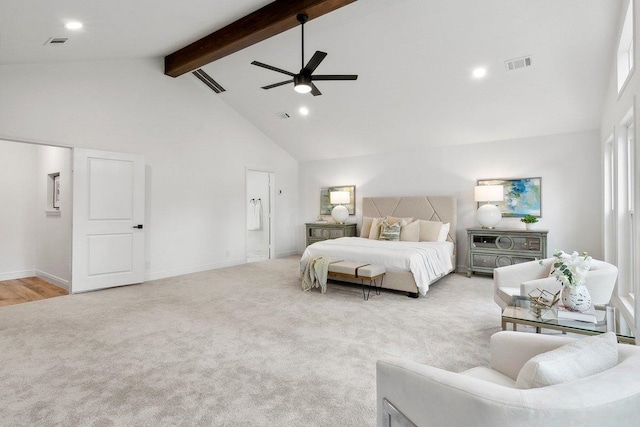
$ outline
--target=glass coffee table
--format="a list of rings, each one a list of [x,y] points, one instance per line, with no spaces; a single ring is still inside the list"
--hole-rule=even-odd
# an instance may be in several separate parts
[[[531,306],[531,300],[527,297],[515,297],[513,302],[502,311],[502,329],[506,331],[508,322],[512,324],[512,330],[517,330],[517,324],[536,327],[536,332],[540,333],[542,328],[587,335],[595,335],[607,332],[613,332],[617,334],[618,342],[636,344],[635,336],[622,315],[616,308],[608,306],[604,307],[596,307],[596,323],[565,319],[558,319],[556,308],[546,309],[538,309]]]

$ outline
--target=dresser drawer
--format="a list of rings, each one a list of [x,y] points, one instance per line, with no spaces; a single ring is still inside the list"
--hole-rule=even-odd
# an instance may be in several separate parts
[[[342,224],[318,223],[306,223],[306,244],[307,246],[313,243],[320,241],[345,237],[352,237],[356,235],[356,223]]]
[[[474,253],[472,256],[472,267],[491,268],[491,269],[535,260],[535,257],[516,256],[495,254]]]
[[[547,246],[547,230],[497,229],[467,228],[468,238],[468,270],[466,274],[470,277],[473,272],[486,273],[491,274],[495,268],[546,258]]]

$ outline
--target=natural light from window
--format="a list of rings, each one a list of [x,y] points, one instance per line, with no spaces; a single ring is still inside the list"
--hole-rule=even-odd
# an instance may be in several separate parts
[[[636,196],[634,179],[636,170],[635,157],[636,151],[634,110],[630,109],[627,113],[621,123],[615,128],[614,133],[607,141],[604,146],[603,170],[604,176],[604,236],[605,260],[618,266],[617,298],[625,312],[634,317],[636,302],[634,298],[637,294],[637,286],[640,279],[640,263],[638,255],[638,229],[634,215],[635,201]]]
[[[618,92],[620,92],[624,86],[634,67],[634,44],[633,29],[634,25],[633,12],[633,0],[630,0],[627,10],[618,46],[617,61],[617,72]]]

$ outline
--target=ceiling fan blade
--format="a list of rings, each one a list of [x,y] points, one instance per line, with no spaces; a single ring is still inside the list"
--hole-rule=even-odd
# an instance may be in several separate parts
[[[282,73],[290,76],[294,76],[295,74],[282,69],[265,64],[257,61],[254,61],[250,64],[254,65],[268,69],[274,71]]]
[[[312,80],[317,81],[321,81],[342,80],[357,80],[358,76],[359,75],[313,75]]]
[[[308,73],[312,73],[319,65],[324,59],[327,55],[327,53],[319,51],[316,51],[312,57],[304,68],[304,70],[308,72]]]
[[[266,86],[262,87],[262,89],[266,89],[265,90],[273,88],[284,85],[289,83],[293,83],[293,82],[292,78],[291,80],[284,81]]]
[[[311,93],[313,96],[317,96],[322,95],[322,94],[316,86],[312,83],[310,83],[311,87],[312,88]]]

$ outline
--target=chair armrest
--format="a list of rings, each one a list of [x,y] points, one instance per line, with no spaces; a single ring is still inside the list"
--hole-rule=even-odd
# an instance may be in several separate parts
[[[585,277],[585,284],[592,298],[593,303],[596,305],[605,305],[609,304],[613,293],[618,273],[617,268],[611,268],[613,269],[601,270],[592,270],[588,272]]]
[[[530,261],[521,263],[494,269],[493,274],[494,287],[497,288],[501,286],[514,286],[524,281],[543,278],[548,276],[549,272],[549,266],[545,264],[541,266],[538,261]]]
[[[520,284],[520,294],[524,296],[528,295],[532,291],[538,289],[543,289],[548,291],[554,294],[561,290],[562,286],[560,282],[554,277],[546,277],[546,278],[531,280],[524,282]]]
[[[377,427],[383,427],[382,403],[385,398],[416,425],[421,427],[455,425],[477,425],[478,418],[491,418],[491,425],[509,425],[509,412],[495,411],[494,405],[511,404],[518,407],[523,402],[520,391],[471,377],[410,361],[401,359],[384,359],[377,362],[376,366],[377,378]],[[496,422],[496,415],[502,422]]]
[[[537,355],[554,349],[573,341],[573,338],[509,331],[501,331],[491,335],[490,346],[491,359],[490,362],[490,367],[515,380],[522,367],[528,360]]]

